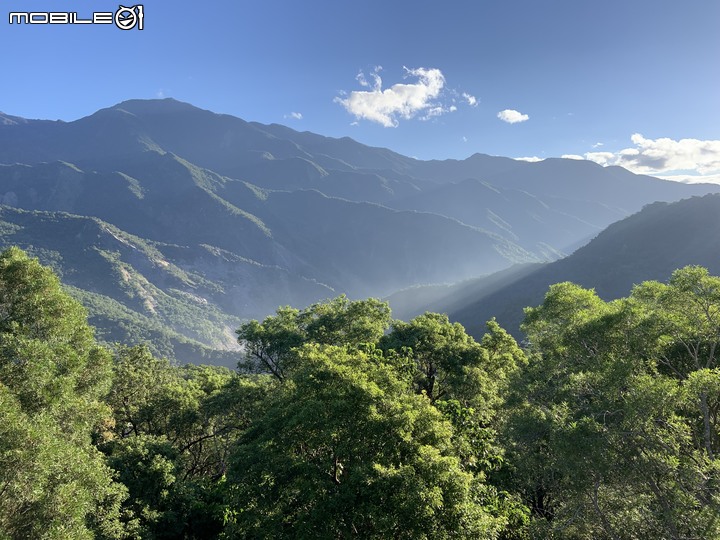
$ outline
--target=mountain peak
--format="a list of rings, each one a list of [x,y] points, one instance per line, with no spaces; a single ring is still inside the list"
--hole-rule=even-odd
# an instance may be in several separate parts
[[[123,110],[137,115],[158,114],[174,114],[186,112],[210,112],[188,103],[171,98],[163,98],[161,99],[132,99],[121,102],[108,108],[112,110]]]

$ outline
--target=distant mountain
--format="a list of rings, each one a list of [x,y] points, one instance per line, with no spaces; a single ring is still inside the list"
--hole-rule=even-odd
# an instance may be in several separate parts
[[[597,203],[588,200],[587,206],[593,206],[594,214],[601,214],[602,218],[588,220],[550,206],[537,196],[523,190],[497,187],[487,182],[474,179],[468,179],[455,183],[445,184],[386,204],[394,208],[420,210],[453,217],[464,223],[491,231],[509,239],[546,260],[552,260],[562,256],[579,241],[595,235],[602,230],[604,224],[626,216],[624,211],[608,209]]]
[[[461,323],[477,337],[483,334],[485,321],[495,316],[504,327],[516,335],[523,317],[523,307],[540,305],[549,286],[557,282],[570,281],[594,290],[606,300],[627,296],[633,285],[648,280],[666,281],[674,270],[689,265],[700,265],[706,267],[714,274],[720,274],[720,193],[678,201],[670,204],[659,202],[646,206],[642,211],[611,225],[588,244],[566,258],[544,265],[532,265],[501,272],[489,278],[481,279],[433,291],[434,294],[424,306],[408,300],[422,296],[422,292],[415,291],[414,295],[400,294],[391,297],[391,303],[411,316],[427,309],[439,309],[449,313],[452,319]]]
[[[452,313],[469,305],[480,304],[481,300],[499,290],[503,290],[506,286],[515,282],[541,268],[547,263],[527,263],[514,265],[510,268],[493,273],[451,284],[419,285],[397,291],[383,298],[390,303],[394,317],[407,321],[427,311],[442,313]],[[482,327],[477,335],[482,335],[485,323],[489,318],[476,322]],[[476,327],[475,321],[471,321],[472,325]]]
[[[63,161],[46,164],[0,166],[0,201],[25,210],[59,211],[99,218],[141,238],[177,245],[211,245],[265,265],[276,265],[351,293],[365,295],[374,290],[383,293],[411,283],[467,278],[479,270],[492,271],[535,256],[502,237],[439,215],[393,210],[383,206],[328,197],[315,190],[268,191],[239,180],[230,179],[197,167],[172,154],[146,152],[126,164],[123,172],[85,172]],[[455,260],[450,268],[446,260]]]
[[[585,242],[609,224],[656,200],[670,201],[715,190],[716,186],[689,186],[631,174],[625,170],[563,160],[531,163],[477,154],[465,160],[421,161],[345,138],[335,139],[278,125],[265,125],[207,111],[171,99],[126,101],[73,122],[31,120],[0,114],[0,247],[18,243],[63,273],[63,279],[84,301],[108,339],[136,338],[152,327],[163,333],[168,355],[191,361],[201,346],[229,351],[234,345],[233,330],[243,318],[265,316],[281,304],[303,305],[342,293],[352,296],[378,296],[422,284],[456,282],[499,271],[517,263],[535,263],[553,260]],[[183,338],[195,347],[179,345]]]

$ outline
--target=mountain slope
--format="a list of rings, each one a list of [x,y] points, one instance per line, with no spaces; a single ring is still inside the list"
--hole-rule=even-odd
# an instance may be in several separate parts
[[[603,227],[576,216],[557,210],[529,192],[510,188],[500,188],[487,182],[474,179],[468,179],[460,182],[442,185],[389,203],[395,209],[414,209],[452,217],[464,223],[486,229],[518,243],[524,248],[553,260],[581,237],[596,235]],[[605,220],[621,219],[625,214],[618,211],[607,215]]]
[[[303,305],[335,293],[327,287],[295,275],[279,267],[268,267],[210,246],[200,245],[192,248],[143,240],[99,219],[58,212],[27,211],[0,206],[0,248],[17,245],[50,266],[86,305],[90,310],[92,322],[99,328],[101,337],[109,341],[135,341],[153,336],[152,343],[168,356],[187,361],[196,353],[203,357],[219,357],[224,362],[225,354],[214,354],[204,348],[231,351],[237,349],[234,332],[242,320],[233,313],[247,312],[248,306],[270,312],[283,303]],[[178,346],[187,348],[193,344],[194,350],[176,350]]]
[[[474,297],[466,290],[455,294],[464,299],[449,306],[451,318],[461,323],[477,336],[482,334],[485,321],[494,316],[510,331],[517,334],[524,307],[540,305],[550,284],[565,281],[571,281],[588,288],[594,288],[602,298],[611,299],[626,296],[634,284],[647,280],[665,281],[675,269],[689,265],[705,266],[714,274],[720,273],[720,194],[700,196],[669,204],[660,202],[649,205],[639,212],[610,226],[587,245],[565,258],[543,266],[527,275],[522,275],[488,294]]]

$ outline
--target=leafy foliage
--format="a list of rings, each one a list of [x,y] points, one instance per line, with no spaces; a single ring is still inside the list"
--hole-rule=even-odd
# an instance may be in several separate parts
[[[228,536],[335,538],[348,536],[416,538],[447,537],[490,538],[510,526],[521,526],[525,516],[511,496],[499,493],[485,482],[485,473],[501,463],[501,449],[496,445],[494,429],[500,390],[524,357],[517,345],[493,320],[482,344],[476,343],[460,326],[437,314],[427,314],[408,323],[393,321],[391,329],[388,305],[374,300],[352,302],[341,297],[324,304],[316,304],[304,311],[282,308],[262,322],[251,321],[237,331],[248,355],[240,367],[270,372],[280,384],[267,401],[267,409],[241,438],[229,478],[234,504],[230,510]]]
[[[290,379],[272,399],[265,414],[242,438],[236,452],[229,480],[233,485],[234,505],[228,537],[299,538],[332,538],[356,536],[367,538],[476,538],[489,536],[499,525],[482,507],[481,490],[472,474],[464,470],[452,447],[452,427],[426,398],[409,392],[407,384],[380,356],[333,346],[306,345],[298,353],[299,366]]]
[[[286,306],[277,310],[276,315],[267,317],[262,323],[254,320],[242,325],[237,332],[239,342],[245,347],[246,353],[239,367],[245,371],[254,372],[261,371],[268,372],[281,381],[285,379],[296,363],[295,349],[305,343],[314,343],[330,345],[351,345],[355,346],[365,343],[376,343],[390,324],[390,310],[387,304],[375,299],[352,301],[343,295],[325,303],[316,303],[302,311]]]
[[[114,482],[110,471],[91,441],[109,415],[109,408],[99,400],[107,390],[110,380],[110,358],[108,352],[95,344],[91,328],[86,324],[84,309],[61,289],[58,279],[47,269],[16,248],[0,253],[0,427],[0,525],[0,529],[10,537],[63,538],[119,537],[119,504],[125,497],[124,488]]]
[[[705,269],[690,267],[675,272],[667,285],[648,281],[635,288],[629,298],[609,303],[601,301],[593,292],[568,283],[552,286],[542,306],[527,310],[525,326],[533,351],[528,369],[517,379],[509,398],[510,414],[504,430],[514,468],[511,485],[522,492],[537,518],[534,529],[539,536],[613,538],[708,538],[720,535],[720,495],[718,491],[717,432],[717,381],[715,353],[720,329],[718,321],[720,278],[710,277]]]
[[[605,303],[595,292],[567,282],[551,286],[541,306],[526,309],[524,350],[492,319],[479,343],[444,315],[426,313],[408,322],[392,321],[388,305],[375,299],[351,301],[344,296],[300,310],[284,307],[263,321],[248,321],[237,332],[245,354],[238,372],[211,366],[179,366],[155,357],[146,346],[118,347],[115,356],[97,344],[82,307],[62,290],[54,274],[18,249],[0,253],[0,536],[11,538],[471,538],[513,540],[556,539],[715,538],[720,536],[720,279],[699,266],[675,271],[667,284],[649,281],[635,287],[629,297]]]
[[[222,528],[223,511],[222,488],[230,450],[237,436],[246,426],[252,403],[262,392],[262,382],[239,381],[228,369],[205,366],[174,367],[164,360],[155,359],[145,347],[120,348],[115,364],[115,381],[107,400],[115,413],[113,436],[101,447],[108,456],[108,462],[128,489],[127,514],[135,517],[133,524],[142,538],[204,538],[216,536]]]

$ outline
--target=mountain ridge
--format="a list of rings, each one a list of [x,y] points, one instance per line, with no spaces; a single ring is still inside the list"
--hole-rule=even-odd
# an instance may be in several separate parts
[[[0,119],[0,205],[4,205],[0,247],[18,242],[68,270],[95,260],[102,251],[106,270],[93,277],[110,281],[103,293],[88,287],[86,297],[98,305],[96,293],[209,347],[229,347],[226,331],[193,334],[186,321],[200,319],[204,309],[233,322],[266,316],[282,303],[303,306],[344,292],[352,297],[381,296],[422,284],[457,282],[509,268],[512,264],[554,261],[616,221],[656,200],[673,200],[717,190],[717,186],[676,184],[571,160],[550,160],[544,165],[477,153],[464,160],[420,161],[383,148],[370,147],[346,137],[332,138],[275,124],[265,125],[210,111],[167,98],[163,100],[128,100],[71,122],[26,120],[4,114]],[[93,218],[143,243],[142,256],[134,260],[117,241],[100,247],[98,237],[51,235],[54,243],[30,235],[54,219],[59,228],[72,229],[70,215]],[[151,264],[148,249],[158,251],[169,266],[192,279],[175,281]],[[165,312],[153,314],[140,300],[142,287],[151,290]],[[139,286],[131,296],[120,268]],[[209,305],[192,307],[195,298],[204,298]],[[79,290],[84,286],[77,280],[69,284]]]

